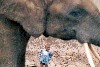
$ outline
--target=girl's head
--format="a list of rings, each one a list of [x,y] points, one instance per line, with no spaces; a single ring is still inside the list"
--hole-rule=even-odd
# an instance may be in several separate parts
[[[50,49],[50,45],[46,44],[45,47],[46,51],[49,51]]]

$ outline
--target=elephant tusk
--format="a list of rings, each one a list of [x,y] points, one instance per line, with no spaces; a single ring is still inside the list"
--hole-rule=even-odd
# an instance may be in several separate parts
[[[91,51],[96,58],[100,61],[100,57],[98,53],[96,52],[95,51],[92,46],[93,45],[88,45]]]
[[[92,56],[90,52],[90,50],[88,44],[89,43],[84,43],[85,51],[88,61],[91,67],[95,67]]]

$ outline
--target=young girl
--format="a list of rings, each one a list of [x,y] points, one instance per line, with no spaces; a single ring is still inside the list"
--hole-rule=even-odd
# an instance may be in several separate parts
[[[40,60],[39,58],[40,63],[40,67],[44,67],[42,66],[45,65],[45,67],[48,67],[48,65],[50,62],[49,63],[50,60],[53,55],[51,51],[50,50],[50,45],[47,45],[46,43],[45,48],[46,49],[41,50],[40,53]]]

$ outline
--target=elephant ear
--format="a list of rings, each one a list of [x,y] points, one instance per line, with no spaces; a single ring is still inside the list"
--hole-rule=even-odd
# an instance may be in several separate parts
[[[32,1],[26,0],[4,0],[0,3],[2,3],[0,7],[0,14],[6,15],[5,16],[6,18],[17,22],[23,27],[25,31],[31,35],[36,36],[38,36],[43,33],[44,29],[44,5],[42,1],[43,0],[30,0]]]

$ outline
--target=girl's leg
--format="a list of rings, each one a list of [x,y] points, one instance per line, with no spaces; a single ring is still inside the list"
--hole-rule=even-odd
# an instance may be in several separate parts
[[[45,63],[45,67],[48,67],[47,63],[46,65]]]
[[[40,67],[43,67],[43,65],[44,64],[40,63]]]

